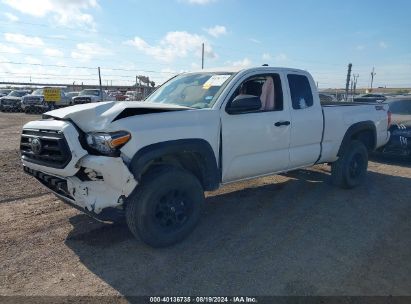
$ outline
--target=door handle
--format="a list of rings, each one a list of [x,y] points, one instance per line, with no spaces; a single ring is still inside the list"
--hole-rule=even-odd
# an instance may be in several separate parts
[[[284,126],[289,126],[291,124],[290,121],[280,121],[273,124],[277,127]]]

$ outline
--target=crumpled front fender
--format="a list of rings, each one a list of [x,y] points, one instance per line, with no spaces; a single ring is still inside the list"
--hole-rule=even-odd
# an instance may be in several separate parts
[[[77,162],[77,167],[82,167],[87,169],[91,169],[97,172],[102,176],[102,180],[81,181],[77,176],[67,177],[67,187],[69,192],[75,200],[75,203],[85,208],[98,214],[103,209],[109,207],[116,207],[121,205],[125,201],[121,198],[127,198],[138,184],[133,175],[129,170],[126,165],[120,157],[111,157],[86,155]]]

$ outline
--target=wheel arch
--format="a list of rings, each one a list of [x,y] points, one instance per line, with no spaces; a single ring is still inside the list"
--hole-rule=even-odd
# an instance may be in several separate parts
[[[176,140],[161,142],[144,147],[135,153],[130,163],[130,170],[139,182],[142,178],[151,168],[162,165],[168,165],[179,166],[195,175],[203,186],[204,190],[209,191],[217,189],[221,180],[221,175],[217,163],[215,155],[211,146],[205,139],[181,139]]]
[[[354,124],[349,127],[346,132],[344,136],[341,144],[337,154],[339,157],[346,150],[352,140],[358,140],[362,142],[366,147],[369,152],[375,150],[377,141],[377,134],[376,127],[373,121],[363,121]]]

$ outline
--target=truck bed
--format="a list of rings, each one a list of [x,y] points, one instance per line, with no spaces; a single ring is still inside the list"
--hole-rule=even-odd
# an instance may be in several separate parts
[[[376,136],[377,134],[376,145],[380,146],[387,141],[387,134],[386,130],[387,126],[387,111],[388,109],[385,104],[377,103],[365,103],[343,102],[326,102],[321,104],[324,115],[324,131],[323,140],[322,161],[333,162],[337,157],[337,153],[344,136],[350,126],[360,122],[372,122],[376,127]]]
[[[321,102],[321,105],[324,107],[342,106],[353,106],[370,105],[380,105],[380,103],[375,103],[371,102],[367,103],[367,102],[362,103],[348,102]]]

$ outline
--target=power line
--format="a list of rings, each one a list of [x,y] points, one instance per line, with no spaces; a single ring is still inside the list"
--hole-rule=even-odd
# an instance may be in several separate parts
[[[23,65],[39,66],[48,67],[68,68],[79,69],[85,69],[96,70],[96,67],[82,66],[74,66],[62,65],[50,64],[30,63],[17,62],[9,61],[0,61],[0,63],[10,64]],[[102,67],[102,69],[116,71],[138,72],[156,73],[163,74],[176,74],[172,72],[155,71],[151,70],[144,70],[130,69],[118,68]]]
[[[0,71],[0,73],[12,75],[24,75],[28,76],[32,75],[49,76],[54,76],[58,77],[62,76],[62,74],[46,73],[35,72],[29,73],[30,72],[20,73],[4,71]],[[107,74],[106,74],[102,75],[105,77],[111,77],[128,78],[133,77],[134,79],[135,75],[134,74],[130,75]],[[78,77],[91,76],[95,76],[95,74],[70,74],[65,76]]]

